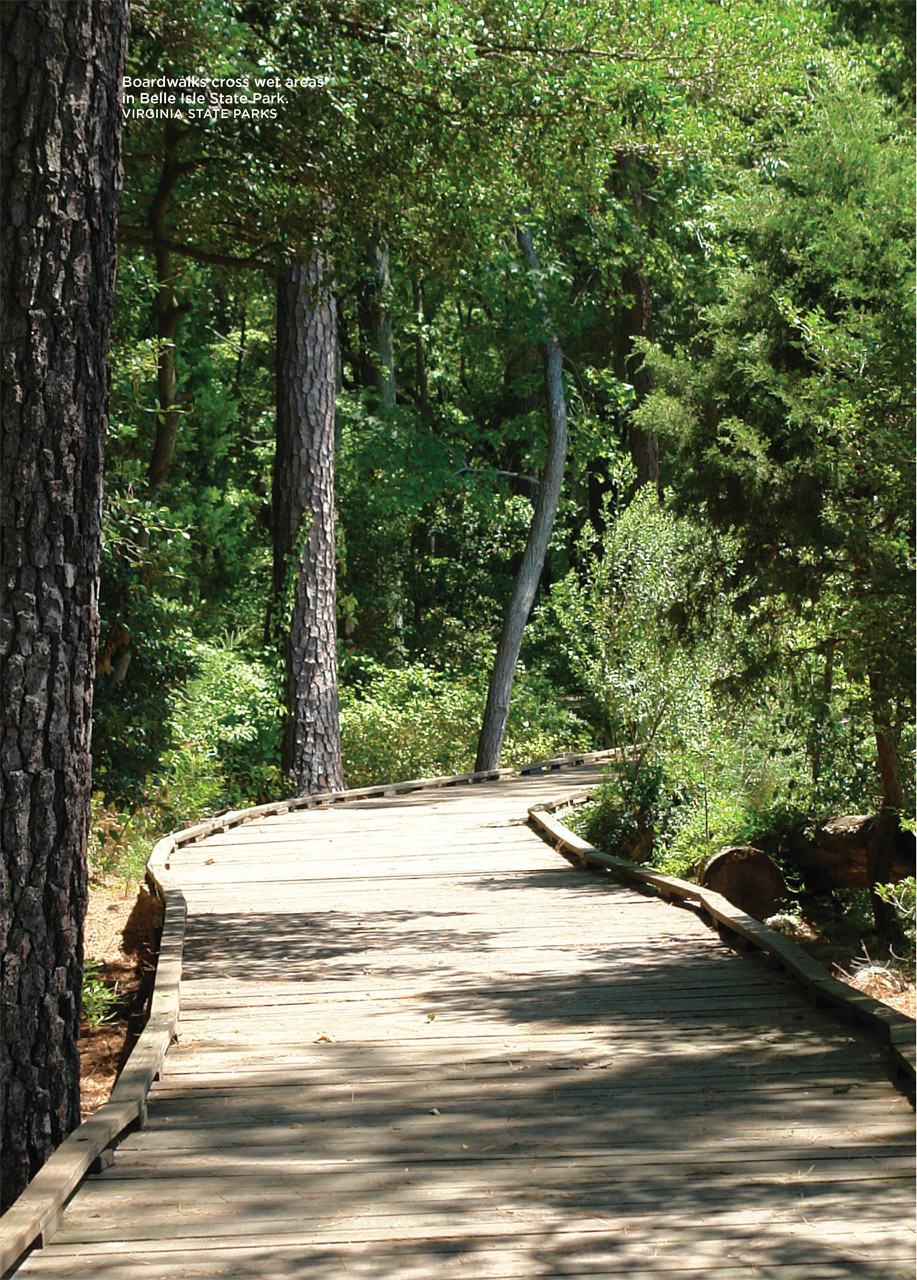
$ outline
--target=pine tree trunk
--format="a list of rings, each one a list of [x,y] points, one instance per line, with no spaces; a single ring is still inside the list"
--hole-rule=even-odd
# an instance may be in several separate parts
[[[309,263],[281,272],[278,283],[277,320],[277,447],[274,476],[274,594],[286,612],[292,602],[291,624],[285,637],[288,719],[283,748],[283,771],[292,775],[297,795],[309,795],[343,788],[337,697],[334,496],[334,441],[336,366],[336,306],[328,279],[328,265],[316,253]]]
[[[128,31],[128,0],[45,0],[0,5],[2,44],[2,293],[4,301],[2,391],[2,685],[4,728],[0,757],[3,790],[0,948],[2,1199],[6,1207],[79,1121],[79,1064],[77,1050],[87,884],[86,849],[90,808],[90,724],[97,639],[102,450],[108,411],[108,352],[116,269],[115,233],[120,187],[121,82]]]
[[[563,353],[556,335],[551,333],[543,347],[547,415],[549,432],[546,464],[535,502],[532,523],[522,561],[507,610],[492,671],[475,764],[477,772],[498,769],[508,715],[512,685],[525,627],[536,595],[561,490],[567,445],[567,414],[562,382]],[[536,273],[539,268],[529,229],[520,227],[518,240],[529,269]]]

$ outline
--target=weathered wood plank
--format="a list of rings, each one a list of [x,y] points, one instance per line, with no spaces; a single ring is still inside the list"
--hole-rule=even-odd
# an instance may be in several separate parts
[[[879,1051],[751,958],[736,955],[694,914],[565,865],[521,823],[531,803],[593,786],[599,772],[475,782],[386,796],[376,787],[322,807],[300,802],[218,819],[165,849],[160,868],[188,899],[179,1036],[149,1097],[149,1126],[122,1139],[112,1168],[87,1181],[66,1209],[56,1240],[26,1261],[20,1274],[106,1277],[364,1277],[383,1280],[654,1276],[886,1280],[913,1273],[913,1115],[887,1081]]]
[[[376,1242],[370,1245],[324,1246],[303,1251],[302,1243],[198,1248],[192,1253],[158,1254],[155,1259],[156,1280],[189,1280],[217,1275],[234,1280],[287,1277],[305,1280],[340,1280],[341,1275],[367,1280],[459,1280],[530,1280],[534,1276],[562,1276],[569,1280],[604,1280],[661,1275],[686,1278],[701,1275],[716,1280],[751,1280],[758,1260],[748,1258],[740,1240],[734,1249],[718,1250],[717,1245],[696,1245],[689,1256],[657,1252],[632,1258],[616,1248],[616,1237],[610,1232],[607,1241],[597,1244],[592,1238],[529,1236],[518,1243],[481,1237],[474,1242],[445,1240],[424,1243]],[[757,1265],[757,1274],[770,1280],[911,1280],[914,1268],[908,1253],[874,1244],[867,1255],[852,1252],[830,1261],[816,1245],[810,1250],[808,1263],[766,1258],[764,1269]],[[151,1270],[148,1258],[122,1249],[100,1258],[92,1248],[84,1251],[73,1249],[48,1259],[42,1275],[104,1276],[106,1280],[148,1280]]]
[[[522,1197],[496,1197],[483,1190],[458,1202],[447,1191],[437,1199],[407,1195],[382,1209],[357,1199],[350,1204],[337,1204],[324,1197],[324,1212],[318,1212],[297,1188],[279,1204],[274,1196],[250,1196],[226,1203],[221,1196],[216,1203],[170,1198],[166,1202],[140,1204],[141,1214],[106,1210],[106,1222],[70,1228],[65,1217],[59,1233],[59,1246],[143,1243],[151,1252],[166,1244],[192,1249],[200,1241],[266,1238],[271,1240],[298,1239],[306,1246],[406,1239],[441,1239],[447,1217],[450,1237],[497,1233],[514,1234],[540,1230],[553,1220],[559,1232],[574,1228],[581,1233],[606,1231],[612,1226],[626,1236],[631,1248],[640,1238],[657,1245],[677,1235],[684,1245],[705,1241],[711,1235],[744,1235],[750,1239],[763,1218],[778,1222],[784,1241],[806,1239],[812,1244],[822,1236],[833,1244],[845,1239],[864,1246],[879,1241],[913,1247],[914,1234],[901,1223],[912,1198],[880,1188],[886,1203],[861,1208],[854,1225],[845,1218],[841,1191],[832,1200],[798,1195],[791,1204],[786,1196],[779,1205],[752,1205],[742,1210],[723,1209],[722,1194],[693,1203],[693,1214],[667,1213],[661,1223],[658,1200],[637,1210],[619,1207],[608,1195],[575,1200],[546,1208],[543,1196],[533,1195],[531,1204]],[[903,1225],[889,1228],[891,1216]],[[704,1216],[703,1227],[697,1226],[697,1214]],[[819,1216],[813,1230],[812,1215]]]
[[[447,1225],[418,1215],[374,1224],[363,1224],[332,1212],[312,1230],[297,1217],[261,1223],[256,1213],[234,1218],[220,1235],[173,1232],[136,1238],[150,1258],[235,1241],[244,1247],[270,1241],[271,1247],[292,1244],[307,1249],[330,1245],[339,1247],[362,1243],[385,1245],[393,1240],[417,1242],[467,1241],[470,1247],[483,1235],[520,1243],[528,1236],[586,1242],[596,1251],[603,1237],[613,1237],[612,1250],[633,1258],[677,1250],[709,1248],[711,1236],[726,1238],[751,1259],[766,1257],[770,1249],[800,1248],[814,1252],[821,1246],[834,1255],[852,1252],[868,1260],[870,1247],[878,1244],[902,1257],[914,1249],[914,1228],[901,1222],[866,1221],[862,1226],[827,1216],[823,1221],[783,1219],[769,1222],[771,1241],[763,1243],[758,1234],[761,1222],[751,1224],[724,1213],[720,1224],[712,1214],[709,1227],[692,1216],[684,1218],[672,1213],[659,1222],[658,1212],[640,1224],[634,1219],[617,1220],[611,1205],[607,1215],[574,1215],[573,1220],[543,1221],[550,1216],[542,1212],[540,1223],[536,1211],[517,1220],[510,1214],[476,1223],[452,1214]],[[61,1241],[58,1250],[90,1246],[103,1259],[108,1248],[122,1252],[125,1241],[98,1239],[90,1228],[85,1241]]]
[[[371,1248],[361,1255],[352,1249],[344,1253],[325,1248],[305,1259],[297,1245],[272,1249],[196,1251],[193,1258],[162,1261],[156,1280],[190,1280],[218,1275],[225,1280],[257,1280],[261,1277],[307,1277],[311,1280],[339,1280],[343,1274],[361,1280],[431,1280],[468,1280],[469,1264],[473,1263],[475,1280],[526,1280],[540,1274],[545,1250],[533,1245],[534,1258],[514,1250],[511,1257],[503,1246],[497,1253],[483,1245],[471,1252],[444,1248],[421,1255],[413,1248],[399,1253]],[[631,1262],[611,1254],[598,1262],[587,1260],[561,1261],[562,1271],[554,1272],[568,1280],[639,1280],[646,1276],[696,1277],[699,1273],[715,1280],[750,1280],[748,1263],[736,1263],[709,1253],[686,1266],[684,1259],[652,1257]],[[868,1270],[864,1270],[857,1258],[847,1263],[810,1265],[771,1263],[758,1274],[772,1280],[913,1280],[913,1269],[908,1258],[871,1250]],[[106,1261],[105,1280],[149,1280],[149,1265],[142,1259],[121,1256]],[[44,1274],[70,1276],[99,1276],[95,1258],[64,1258]]]

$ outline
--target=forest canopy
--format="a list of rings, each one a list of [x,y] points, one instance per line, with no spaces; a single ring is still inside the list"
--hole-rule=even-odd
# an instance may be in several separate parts
[[[493,660],[550,464],[544,349],[556,343],[566,434],[541,557],[532,574],[501,755],[504,762],[653,735],[629,821],[655,827],[655,857],[686,869],[738,834],[881,808],[908,822],[912,804],[911,474],[913,377],[911,35],[893,7],[685,3],[424,6],[195,3],[135,4],[124,91],[124,169],[108,439],[93,748],[97,809],[158,828],[290,791],[472,767]],[[616,546],[632,538],[651,607],[646,616],[605,581]],[[321,580],[301,577],[303,511],[325,509]],[[321,436],[330,452],[319,479],[297,461]],[[285,320],[278,282],[299,269],[302,283]],[[669,521],[680,552],[654,559],[653,545]],[[719,763],[699,791],[692,762],[699,751]],[[582,646],[598,644],[609,610],[607,648],[586,662]],[[322,615],[323,639],[309,650],[309,620]],[[325,724],[297,748],[298,722]],[[699,687],[677,686],[675,670],[691,669]],[[703,791],[703,838],[692,836]],[[321,756],[340,728],[340,755]]]
[[[560,496],[511,700],[506,759],[619,739],[628,713],[608,711],[614,664],[578,664],[571,602],[598,577],[618,520],[650,519],[634,497],[648,483],[694,550],[678,560],[647,639],[616,619],[615,653],[649,644],[642,669],[667,671],[667,648],[704,647],[706,730],[722,758],[743,757],[740,809],[795,811],[813,821],[839,810],[870,812],[879,793],[908,816],[913,730],[909,585],[913,562],[909,488],[913,379],[911,261],[912,34],[895,7],[674,3],[562,5],[135,4],[128,68],[132,92],[208,84],[212,119],[174,109],[127,116],[102,583],[102,646],[96,695],[95,774],[99,800],[121,810],[160,804],[173,820],[284,791],[279,745],[290,692],[281,671],[295,588],[277,553],[277,276],[292,262],[321,264],[334,307],[334,569],[343,774],[349,786],[411,772],[469,767],[501,621],[520,565],[548,455],[542,346],[552,334],[562,352],[562,393],[570,425]],[[690,699],[667,712],[666,758],[697,749]],[[519,249],[518,228],[531,230],[535,269]]]

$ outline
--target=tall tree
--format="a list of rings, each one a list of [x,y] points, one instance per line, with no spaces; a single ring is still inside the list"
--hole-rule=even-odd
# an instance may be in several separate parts
[[[741,603],[772,615],[818,609],[825,664],[838,658],[849,678],[860,682],[875,744],[881,803],[869,864],[873,884],[886,883],[904,801],[901,730],[913,708],[913,344],[901,336],[914,330],[914,300],[908,277],[913,247],[913,126],[860,75],[838,72],[839,81],[822,83],[795,128],[772,140],[772,162],[749,175],[737,193],[722,201],[716,302],[704,310],[691,348],[653,354],[660,385],[635,414],[644,429],[657,429],[674,451],[677,501],[741,538]],[[885,927],[892,917],[876,897],[876,919]]]
[[[78,1053],[90,789],[90,726],[96,646],[102,450],[108,411],[107,361],[116,269],[115,234],[120,187],[121,83],[129,25],[128,0],[21,0],[0,6],[2,41],[2,291],[5,305],[2,380],[2,631],[4,730],[1,761],[3,781],[0,1012],[2,1016],[2,1197],[8,1205],[80,1119]]]
[[[379,409],[386,413],[395,407],[396,397],[393,336],[391,307],[393,292],[389,263],[389,249],[386,243],[373,243],[367,251],[365,259],[368,278],[361,282],[359,301],[359,315],[363,348],[364,378],[366,385],[374,388]]]
[[[315,250],[306,263],[282,270],[277,281],[277,441],[273,489],[275,598],[291,619],[284,633],[288,719],[283,748],[283,771],[292,776],[299,796],[343,788],[337,700],[334,498],[334,436],[336,373],[336,310],[328,262]]]
[[[175,338],[181,316],[191,310],[190,301],[179,302],[176,295],[174,258],[167,231],[166,212],[176,184],[183,174],[193,172],[196,163],[179,161],[178,150],[184,132],[170,119],[165,125],[163,133],[163,162],[158,185],[149,210],[148,221],[155,258],[157,287],[156,312],[158,349],[157,386],[159,406],[156,432],[150,461],[148,480],[151,489],[160,489],[167,481],[172,467],[181,411],[177,389],[175,357]]]
[[[486,771],[498,768],[507,722],[511,690],[524,632],[541,576],[562,485],[567,445],[567,412],[562,380],[563,352],[537,285],[545,332],[542,346],[548,435],[546,463],[535,501],[531,527],[513,591],[508,605],[491,675],[477,751],[475,770]],[[533,279],[537,279],[539,264],[529,228],[521,225],[517,234],[521,251]]]

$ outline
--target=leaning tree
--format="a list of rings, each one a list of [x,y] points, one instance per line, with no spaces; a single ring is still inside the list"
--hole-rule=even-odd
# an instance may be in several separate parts
[[[2,277],[4,306],[2,376],[2,702],[2,869],[0,875],[2,1178],[3,1205],[9,1204],[80,1119],[78,1051],[90,803],[90,728],[96,645],[102,454],[108,407],[108,352],[116,270],[115,233],[121,182],[121,83],[129,26],[128,0],[13,0],[0,6],[2,45]]]

